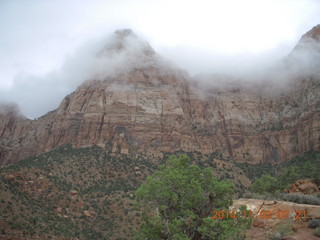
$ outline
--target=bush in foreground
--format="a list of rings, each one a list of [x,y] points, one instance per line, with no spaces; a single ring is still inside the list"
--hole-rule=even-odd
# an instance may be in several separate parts
[[[143,221],[137,234],[137,239],[150,239],[154,240],[169,239],[173,240],[218,239],[242,239],[246,228],[250,225],[250,220],[239,218],[233,218],[213,219],[211,215],[212,211],[227,210],[232,203],[232,197],[234,192],[234,188],[232,183],[228,181],[218,181],[213,175],[212,171],[207,168],[203,170],[196,165],[191,164],[190,159],[184,155],[178,158],[174,156],[170,157],[164,165],[160,165],[159,169],[143,183],[136,192],[137,203],[143,210],[142,217]]]
[[[320,237],[320,227],[317,227],[314,232],[314,234],[315,236]]]
[[[308,224],[308,227],[313,228],[315,228],[320,227],[320,220],[318,219],[311,219]]]
[[[280,224],[277,228],[277,231],[270,235],[269,234],[269,239],[272,240],[280,240],[287,236],[289,236],[293,234],[293,232],[292,228],[293,222],[290,220],[286,220],[285,222]]]

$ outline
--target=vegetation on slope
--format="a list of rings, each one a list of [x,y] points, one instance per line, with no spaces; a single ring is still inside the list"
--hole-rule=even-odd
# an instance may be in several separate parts
[[[69,146],[65,146],[40,156],[22,161],[8,167],[1,169],[0,177],[0,227],[1,233],[5,235],[30,237],[39,236],[44,239],[70,239],[74,238],[83,239],[130,239],[132,234],[128,226],[133,227],[139,220],[139,213],[132,208],[133,193],[155,166],[144,159],[129,159],[124,156],[116,157],[105,154],[102,148],[95,146],[84,149],[74,149]]]
[[[270,167],[271,171],[266,174],[262,174],[260,177],[256,178],[252,185],[251,189],[255,193],[254,197],[273,198],[279,198],[283,200],[288,201],[304,204],[320,205],[320,197],[315,194],[306,195],[302,194],[292,193],[283,194],[284,190],[288,188],[291,184],[298,180],[303,179],[310,179],[315,181],[315,183],[320,184],[320,156],[319,152],[310,152],[302,156],[298,157],[287,163],[282,163],[278,165]]]
[[[316,180],[320,184],[320,151],[310,151],[310,152],[295,158],[290,161],[284,162],[279,163],[274,165],[266,163],[266,164],[253,165],[245,163],[234,163],[239,167],[244,170],[247,176],[253,181],[260,177],[264,174],[268,174],[276,178],[282,189],[283,189],[295,181],[301,179],[312,178]]]
[[[33,239],[38,236],[42,239],[112,239],[116,240],[133,238],[132,230],[140,224],[142,218],[141,213],[133,206],[134,200],[134,192],[156,169],[160,163],[141,156],[135,157],[130,157],[126,155],[113,155],[102,148],[96,146],[80,149],[75,149],[67,145],[33,158],[27,159],[1,169],[0,174],[0,235],[17,236],[22,236]],[[257,165],[241,164],[229,159],[225,159],[220,155],[216,153],[208,155],[195,152],[187,153],[193,164],[201,169],[209,168],[218,181],[230,179],[234,183],[236,195],[233,197],[241,196],[250,188],[250,178],[253,182],[263,174],[268,174],[277,179],[277,186],[284,187],[298,179],[309,178],[311,173],[316,180],[320,165],[319,152],[311,152],[292,161],[278,165]],[[174,154],[181,155],[182,151]],[[168,155],[163,159],[168,159]]]

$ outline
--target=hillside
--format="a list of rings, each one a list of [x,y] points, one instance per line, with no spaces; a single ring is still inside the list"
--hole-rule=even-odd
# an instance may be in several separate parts
[[[171,155],[185,154],[201,168],[210,167],[218,179],[229,179],[234,183],[236,192],[234,198],[242,197],[247,194],[253,181],[266,173],[276,177],[282,187],[288,187],[297,180],[311,177],[319,181],[317,174],[320,164],[320,77],[317,58],[319,51],[314,46],[318,46],[319,25],[302,37],[277,74],[270,72],[270,81],[258,82],[227,80],[223,76],[207,75],[205,81],[195,77],[159,56],[149,44],[129,30],[117,30],[112,39],[97,55],[101,62],[100,70],[93,76],[64,98],[58,108],[34,120],[23,117],[15,105],[1,106],[0,114],[0,239],[75,239],[107,239],[116,240],[133,239],[134,231],[141,221],[141,212],[134,205],[134,191]],[[290,77],[284,85],[276,76],[288,72]],[[312,56],[306,63],[305,56]],[[310,61],[315,61],[309,69]]]
[[[96,145],[88,148],[74,149],[68,144],[57,149],[30,159],[23,160],[10,166],[2,168],[0,175],[0,235],[1,239],[9,239],[16,236],[18,240],[27,239],[110,239],[114,240],[125,239],[132,239],[134,231],[141,220],[141,213],[134,205],[134,192],[156,168],[159,163],[152,162],[147,158],[130,158],[125,155],[116,157]],[[234,182],[238,196],[247,192],[252,181],[257,177],[266,172],[273,173],[277,172],[282,177],[288,176],[292,181],[309,176],[307,167],[319,167],[320,155],[313,152],[281,165],[251,165],[250,169],[247,165],[237,163],[230,159],[221,159],[215,155],[203,155],[199,153],[186,153],[201,168],[210,167],[218,179],[229,179]],[[294,177],[288,175],[287,166],[291,166],[298,170]],[[290,183],[287,178],[280,178],[284,182]]]

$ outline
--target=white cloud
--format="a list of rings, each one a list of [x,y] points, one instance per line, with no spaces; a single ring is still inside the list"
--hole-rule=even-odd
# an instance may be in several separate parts
[[[18,102],[25,114],[30,117],[35,117],[55,108],[64,95],[73,91],[80,82],[87,78],[94,61],[92,61],[94,51],[103,45],[107,35],[120,28],[132,28],[135,32],[148,40],[156,51],[194,74],[211,71],[236,73],[246,71],[253,67],[265,65],[288,54],[303,33],[320,22],[320,2],[316,0],[263,0],[259,1],[249,0],[227,0],[223,1],[213,0],[184,1],[180,0],[149,1],[145,0],[121,0],[65,1],[61,0],[51,1],[29,0],[30,1],[11,0],[9,1],[0,1],[0,27],[1,31],[0,46],[0,99]]]

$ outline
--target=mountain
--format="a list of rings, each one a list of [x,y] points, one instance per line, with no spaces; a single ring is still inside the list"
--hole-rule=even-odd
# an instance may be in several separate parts
[[[208,75],[205,80],[192,77],[175,65],[166,61],[153,50],[150,45],[128,29],[117,31],[106,45],[96,56],[99,60],[96,73],[73,92],[64,98],[58,108],[35,120],[30,120],[23,116],[16,105],[0,106],[0,162],[2,166],[0,173],[0,239],[30,240],[37,239],[84,239],[133,239],[133,232],[141,222],[141,212],[134,205],[134,192],[168,155],[186,153],[198,166],[211,168],[218,179],[231,179],[236,187],[236,197],[244,195],[253,180],[265,173],[276,174],[281,184],[315,176],[320,165],[319,140],[320,78],[313,69],[308,68],[310,61],[314,61],[317,50],[305,45],[308,50],[289,56],[281,71],[271,76],[281,76],[284,71],[289,78],[285,88],[277,78],[262,83],[237,81],[227,76]],[[304,64],[305,58],[298,58],[307,51],[311,52],[308,64]],[[264,237],[270,232],[269,226],[262,233],[259,226],[260,235]],[[258,230],[253,228],[251,234]]]
[[[97,56],[102,61],[98,72],[89,80],[80,85],[74,92],[64,98],[58,108],[33,121],[7,110],[0,113],[0,165],[5,165],[44,153],[66,144],[71,144],[75,149],[97,145],[114,154],[126,154],[130,156],[143,155],[159,159],[166,153],[178,151],[189,152],[197,151],[206,154],[217,153],[240,162],[259,163],[286,161],[311,150],[320,150],[319,86],[319,76],[308,74],[297,77],[292,77],[289,90],[275,90],[278,86],[267,86],[251,83],[240,85],[234,81],[218,87],[214,86],[199,84],[184,71],[161,58],[148,43],[141,39],[130,30],[117,30],[113,38]],[[309,39],[316,39],[318,35],[319,25],[302,37],[293,53]],[[209,82],[217,82],[222,80],[213,76]]]

